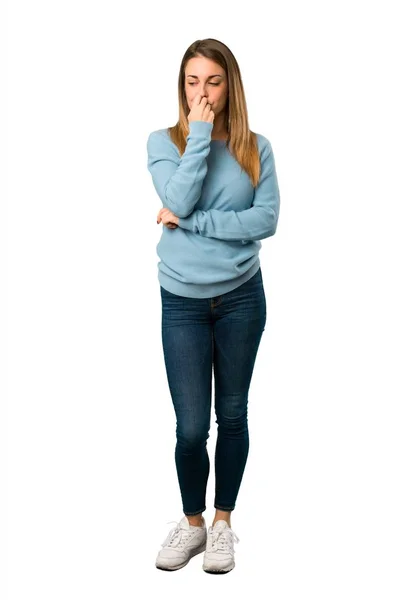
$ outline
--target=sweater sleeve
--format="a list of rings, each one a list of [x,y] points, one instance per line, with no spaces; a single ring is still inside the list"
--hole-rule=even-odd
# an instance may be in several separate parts
[[[242,211],[208,209],[210,210],[194,210],[191,215],[185,218],[179,219],[179,227],[198,233],[202,236],[232,241],[259,240],[266,238],[275,234],[279,217],[280,203],[280,195],[275,166],[274,154],[269,140],[260,152],[261,168],[261,175],[255,190],[253,202],[250,208]]]
[[[205,121],[190,121],[186,149],[181,157],[178,148],[159,131],[155,131],[150,134],[147,141],[147,150],[148,158],[147,167],[151,174],[154,185],[164,207],[172,211],[176,216],[183,218],[190,214],[200,197],[204,178],[208,169],[206,159],[210,151],[210,143],[213,124]]]

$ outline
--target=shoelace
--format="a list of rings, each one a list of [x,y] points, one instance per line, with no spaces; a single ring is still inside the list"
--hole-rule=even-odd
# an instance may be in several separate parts
[[[194,534],[196,530],[187,530],[183,529],[179,526],[179,522],[175,521],[171,521],[166,524],[172,523],[176,523],[177,525],[175,528],[171,529],[166,539],[162,544],[163,547],[176,547],[182,548],[186,543]]]
[[[219,551],[224,552],[229,552],[234,553],[234,542],[239,542],[240,540],[232,529],[227,530],[225,529],[220,531],[213,531],[209,534],[208,539],[208,551],[217,552]]]

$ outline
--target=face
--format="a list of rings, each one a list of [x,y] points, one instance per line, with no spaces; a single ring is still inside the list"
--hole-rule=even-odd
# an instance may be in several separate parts
[[[185,74],[185,91],[189,109],[191,109],[194,97],[198,94],[207,97],[207,101],[211,104],[211,108],[216,115],[224,111],[228,95],[228,85],[225,71],[222,67],[210,59],[201,56],[192,58],[186,63]]]

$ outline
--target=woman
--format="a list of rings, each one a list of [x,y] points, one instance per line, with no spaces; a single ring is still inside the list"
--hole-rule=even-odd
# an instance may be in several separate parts
[[[259,257],[260,240],[275,234],[279,215],[280,197],[272,148],[268,138],[250,131],[244,92],[239,68],[235,58],[227,46],[214,38],[195,41],[183,55],[178,80],[179,120],[174,127],[153,131],[147,140],[148,166],[156,190],[163,204],[156,219],[165,225],[156,251],[159,257],[158,270],[162,308],[162,342],[168,382],[176,418],[175,460],[183,507],[184,516],[170,532],[157,556],[156,565],[159,569],[174,570],[185,566],[192,556],[204,551],[203,570],[212,573],[227,573],[234,567],[234,543],[239,541],[231,526],[231,513],[234,509],[249,450],[247,415],[248,393],[258,348],[266,322],[266,304]],[[202,514],[206,508],[206,489],[210,465],[207,449],[210,424],[213,368],[215,388],[215,409],[218,434],[215,452],[215,517],[208,531]]]

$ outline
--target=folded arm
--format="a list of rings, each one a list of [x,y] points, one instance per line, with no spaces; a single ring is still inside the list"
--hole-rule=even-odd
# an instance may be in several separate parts
[[[260,179],[255,189],[254,199],[251,208],[241,211],[211,209],[207,210],[195,210],[188,217],[179,219],[179,227],[198,233],[202,236],[234,241],[247,240],[260,240],[273,235],[276,231],[280,207],[280,196],[275,166],[274,154],[269,140],[260,153],[261,165],[261,174]]]

